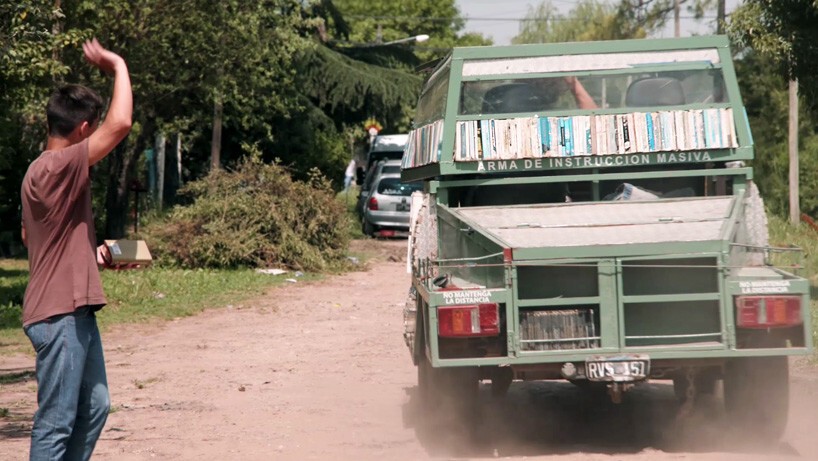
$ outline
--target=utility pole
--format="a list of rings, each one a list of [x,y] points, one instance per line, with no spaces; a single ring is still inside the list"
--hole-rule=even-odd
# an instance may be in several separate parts
[[[155,149],[157,172],[157,186],[156,205],[158,210],[163,210],[163,199],[165,179],[166,145],[166,138],[164,132],[159,131],[156,135],[155,140]]]
[[[790,222],[795,225],[800,222],[799,183],[799,163],[798,140],[798,83],[797,79],[793,78],[789,82],[789,129],[788,138],[789,166],[789,194]]]
[[[724,26],[726,14],[726,4],[725,0],[718,0],[717,13],[717,34],[724,34]]]
[[[221,165],[220,156],[222,137],[223,109],[222,97],[220,92],[216,91],[214,94],[214,108],[212,128],[211,153],[211,171],[219,170]]]
[[[679,38],[680,36],[680,0],[674,0],[674,37]]]

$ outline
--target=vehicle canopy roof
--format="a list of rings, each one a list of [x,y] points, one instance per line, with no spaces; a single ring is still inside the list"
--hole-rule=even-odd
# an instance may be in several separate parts
[[[408,134],[394,134],[392,135],[380,135],[375,137],[370,152],[393,151],[402,151],[404,148],[408,140]]]
[[[720,36],[677,39],[653,39],[457,48],[430,74],[418,102],[414,130],[410,133],[402,164],[406,180],[440,178],[462,174],[501,174],[585,168],[609,168],[745,160],[753,159],[752,140],[733,68],[728,38]]]

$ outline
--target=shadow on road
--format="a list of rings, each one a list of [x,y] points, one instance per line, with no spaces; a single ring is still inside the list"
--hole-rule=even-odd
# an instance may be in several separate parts
[[[721,400],[713,397],[701,401],[687,418],[677,419],[678,405],[671,384],[644,384],[627,393],[622,404],[613,404],[603,389],[581,389],[567,382],[514,383],[506,398],[493,398],[487,386],[482,386],[476,416],[458,420],[451,418],[431,417],[429,411],[423,411],[414,388],[408,390],[410,398],[403,408],[405,423],[414,429],[419,441],[431,456],[460,457],[492,457],[537,456],[574,453],[631,454],[647,450],[658,450],[666,452],[708,452],[759,453],[783,456],[799,456],[788,444],[759,444],[750,434],[736,434],[726,420]]]
[[[16,411],[0,406],[0,441],[7,439],[11,439],[26,438],[30,437],[31,421],[32,416],[30,412],[20,411]],[[33,368],[29,367],[24,368],[4,369],[0,369],[0,392],[4,391],[3,386],[27,382],[35,379],[35,373]]]

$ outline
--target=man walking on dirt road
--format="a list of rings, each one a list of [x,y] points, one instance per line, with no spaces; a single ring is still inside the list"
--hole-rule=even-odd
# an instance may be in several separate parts
[[[113,95],[105,120],[99,124],[103,101],[94,91],[79,85],[66,85],[53,92],[47,106],[48,135],[46,149],[28,168],[21,190],[23,217],[22,238],[28,249],[30,276],[23,304],[23,327],[36,351],[36,373],[38,385],[38,409],[35,414],[31,437],[30,460],[89,460],[107,418],[110,405],[103,351],[94,313],[106,304],[97,265],[96,240],[91,204],[89,168],[109,154],[130,131],[132,114],[132,91],[127,67],[123,58],[104,48],[95,39],[82,45],[87,63],[115,76]]]

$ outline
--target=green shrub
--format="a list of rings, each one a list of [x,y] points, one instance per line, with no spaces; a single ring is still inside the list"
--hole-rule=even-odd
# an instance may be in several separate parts
[[[149,243],[160,264],[169,264],[189,268],[220,268],[286,266],[291,268],[313,271],[333,270],[342,267],[349,237],[347,220],[343,204],[337,200],[329,182],[314,170],[307,182],[294,181],[284,167],[277,164],[265,164],[255,155],[250,155],[232,171],[215,171],[205,178],[189,184],[179,192],[191,203],[176,207],[162,220],[148,223],[144,229],[143,236]]]

